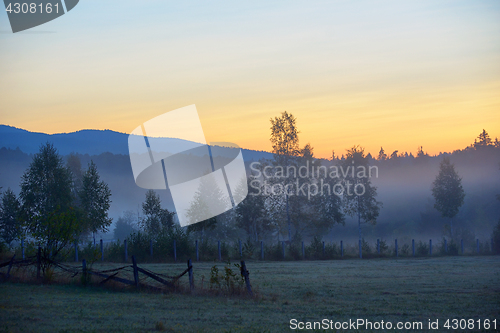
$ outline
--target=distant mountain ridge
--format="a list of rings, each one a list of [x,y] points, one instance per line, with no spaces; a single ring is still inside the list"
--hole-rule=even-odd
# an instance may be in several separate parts
[[[61,155],[66,155],[73,153],[96,155],[108,152],[114,154],[128,155],[128,134],[109,130],[84,130],[68,133],[49,134],[37,132],[33,132],[7,125],[0,125],[0,148],[3,147],[13,149],[19,148],[23,153],[33,154],[38,152],[42,144],[49,142],[53,144],[58,150]],[[272,154],[267,152],[243,149],[243,153],[245,161],[255,161],[263,158],[267,159],[272,158]],[[170,139],[174,140],[176,145],[186,145],[188,141],[177,139]]]

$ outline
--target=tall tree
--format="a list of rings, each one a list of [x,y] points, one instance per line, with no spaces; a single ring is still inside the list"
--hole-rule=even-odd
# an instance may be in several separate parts
[[[377,160],[382,161],[387,160],[387,155],[384,150],[382,146],[381,148],[378,155]]]
[[[131,234],[136,231],[136,220],[137,216],[133,213],[135,212],[129,210],[124,212],[118,219],[115,224],[114,233],[114,239],[120,240],[124,240]]]
[[[150,235],[153,236],[157,235],[161,232],[166,231],[173,227],[173,218],[175,213],[169,211],[161,207],[161,200],[159,195],[152,190],[148,190],[146,193],[146,199],[142,206],[144,218],[139,221],[140,225],[142,229]]]
[[[72,182],[72,192],[74,196],[75,205],[79,206],[80,204],[79,192],[81,191],[83,179],[83,173],[80,159],[77,155],[72,153],[67,157],[66,166],[70,170]]]
[[[350,216],[356,216],[358,221],[358,229],[359,243],[362,244],[362,233],[361,224],[364,222],[375,226],[382,203],[376,200],[377,193],[376,188],[371,183],[370,176],[369,164],[364,152],[364,148],[359,146],[355,146],[347,151],[346,158],[341,164],[343,171],[343,182],[344,186],[343,203],[345,213]],[[360,257],[362,257],[361,246],[359,250]]]
[[[217,212],[224,212],[230,203],[226,202],[222,191],[217,184],[213,177],[210,173],[202,177],[197,191],[186,214],[187,218],[193,223],[188,226],[188,232],[200,232],[200,241],[203,242],[206,230],[214,230],[218,222],[218,217],[214,216]],[[207,219],[206,216],[213,216]]]
[[[480,133],[475,141],[474,146],[476,148],[485,147],[491,145],[492,145],[492,141],[488,133],[483,129],[484,130]]]
[[[250,237],[257,241],[259,240],[259,234],[261,237],[263,232],[266,228],[265,202],[264,197],[261,193],[260,182],[251,175],[244,184],[240,185],[237,189],[237,192],[241,186],[248,186],[248,194],[245,199],[236,206],[236,218],[239,226],[245,230]]]
[[[296,118],[291,114],[284,111],[280,117],[271,118],[271,134],[270,139],[274,156],[275,162],[280,165],[286,168],[288,167],[292,158],[298,156],[299,152],[299,138],[298,136],[299,132],[296,125]],[[292,238],[291,223],[288,194],[285,192],[286,207],[288,234],[289,241],[291,242]],[[285,185],[291,181],[287,178],[285,181]]]
[[[91,161],[82,178],[82,186],[79,195],[80,202],[86,224],[86,228],[93,233],[93,239],[95,245],[95,235],[98,231],[107,232],[109,227],[112,223],[112,219],[108,217],[108,211],[110,207],[110,202],[111,192],[108,186],[104,181],[100,180],[96,165]]]
[[[3,194],[0,203],[0,235],[6,243],[10,246],[13,241],[21,236],[22,229],[20,223],[19,219],[20,205],[19,201],[13,191],[9,187]]]
[[[440,212],[442,216],[450,219],[450,236],[453,237],[453,217],[459,212],[459,208],[464,204],[465,192],[461,183],[461,179],[455,169],[453,164],[451,164],[449,158],[446,157],[441,161],[439,173],[433,183],[432,194],[435,200],[434,208],[435,208]]]
[[[423,151],[423,146],[419,146],[421,147],[418,147],[417,156],[415,157],[420,158],[425,157],[429,155]]]
[[[54,257],[70,243],[74,241],[77,234],[81,229],[72,205],[71,184],[71,175],[68,169],[64,166],[61,158],[52,144],[48,143],[41,146],[39,153],[35,154],[32,161],[22,177],[20,194],[21,210],[21,217],[31,238],[42,248],[42,254],[46,259],[50,256]],[[42,268],[44,271],[50,264],[42,264]]]

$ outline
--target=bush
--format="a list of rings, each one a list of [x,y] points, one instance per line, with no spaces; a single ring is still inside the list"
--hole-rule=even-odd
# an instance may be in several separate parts
[[[388,250],[389,248],[386,241],[382,239],[381,239],[379,243],[380,249],[380,254],[385,254]]]
[[[214,291],[220,292],[231,295],[240,294],[243,290],[244,279],[240,273],[240,265],[235,263],[233,268],[229,260],[224,267],[224,271],[221,275],[217,266],[215,265],[211,268],[210,283],[210,289]]]
[[[79,249],[79,261],[85,259],[89,265],[101,259],[100,245],[98,243],[94,246],[93,242],[88,242],[86,246],[82,249]]]
[[[316,237],[314,237],[310,244],[307,246],[305,246],[305,249],[306,257],[310,259],[323,259],[324,255],[323,254],[323,243],[320,238]]]
[[[429,248],[428,244],[421,241],[419,241],[416,247],[416,255],[420,256],[424,256],[429,255]]]
[[[409,256],[410,252],[410,246],[408,244],[404,244],[401,248],[401,251],[400,251],[403,256]]]
[[[279,242],[277,244],[268,246],[265,246],[265,250],[264,257],[267,260],[283,260],[282,244],[283,243]]]
[[[365,255],[365,254],[368,255],[372,253],[372,250],[369,245],[368,242],[365,241],[363,237],[362,242],[362,254]]]
[[[253,258],[255,253],[256,255],[257,253],[257,246],[249,237],[246,242],[242,244],[242,250],[244,259],[245,258]]]

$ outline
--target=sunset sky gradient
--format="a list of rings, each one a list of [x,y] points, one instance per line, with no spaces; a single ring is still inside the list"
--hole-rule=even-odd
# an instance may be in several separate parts
[[[71,132],[83,129],[108,129],[129,133],[142,123],[165,112],[196,103],[207,141],[229,141],[245,148],[270,151],[270,119],[285,110],[297,117],[301,146],[311,142],[318,157],[330,157],[333,148],[338,155],[357,143],[376,155],[382,145],[388,154],[396,150],[416,153],[418,145],[431,154],[465,148],[485,128],[493,138],[500,137],[500,1],[136,1],[82,0],[73,10],[60,18],[25,32],[12,34],[5,11],[0,12],[0,123],[34,131],[49,133]]]

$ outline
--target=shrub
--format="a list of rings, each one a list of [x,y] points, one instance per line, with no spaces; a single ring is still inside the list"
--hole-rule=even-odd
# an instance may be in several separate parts
[[[320,238],[319,238],[315,236],[309,245],[305,247],[306,257],[310,259],[322,259],[323,257],[323,243]]]
[[[408,244],[404,244],[401,248],[401,251],[400,251],[403,256],[408,256],[410,253],[410,246]]]
[[[240,270],[241,266],[238,264],[234,264],[234,269],[231,265],[229,260],[224,267],[224,271],[221,275],[217,266],[216,265],[212,266],[210,274],[210,289],[218,292],[222,292],[226,294],[232,295],[241,293],[243,289],[244,279],[240,274]]]
[[[362,253],[365,254],[371,254],[372,252],[372,250],[369,245],[368,242],[365,241],[363,237],[362,242]]]
[[[254,254],[257,252],[256,249],[257,248],[255,243],[249,238],[248,238],[246,242],[242,244],[242,250],[244,259],[245,258],[253,258]]]
[[[387,252],[389,248],[386,241],[382,239],[380,241],[380,254],[383,254]]]
[[[416,254],[420,256],[425,256],[429,254],[429,248],[428,244],[421,241],[419,241],[416,247]]]

